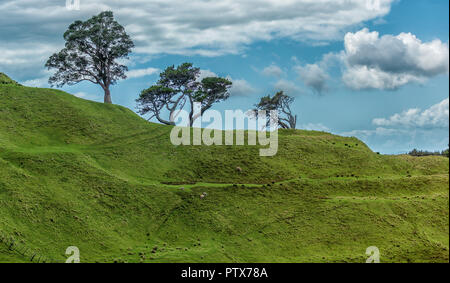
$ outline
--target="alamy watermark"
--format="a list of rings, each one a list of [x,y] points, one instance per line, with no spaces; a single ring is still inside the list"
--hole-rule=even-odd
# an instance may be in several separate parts
[[[80,263],[80,251],[78,247],[74,246],[71,246],[66,249],[66,255],[69,256],[66,261],[65,263]]]
[[[67,10],[75,10],[79,11],[80,9],[80,1],[82,0],[66,0],[66,6]]]
[[[197,117],[193,124],[193,128],[178,126],[189,124],[189,113],[183,109],[179,111],[170,119],[177,125],[171,130],[170,139],[172,144],[177,146],[182,145],[201,145],[210,146],[214,145],[218,146],[223,145],[236,145],[241,146],[245,145],[245,132],[247,132],[247,145],[254,146],[259,145],[265,147],[260,149],[259,156],[273,156],[277,154],[278,150],[278,111],[270,111],[269,118],[266,111],[261,111],[255,112],[249,111],[245,112],[241,110],[226,110],[224,120],[221,112],[214,110],[209,110],[202,113],[200,103],[194,103],[194,113],[193,117]],[[223,122],[227,125],[232,125],[233,130],[223,130]],[[208,123],[215,128],[202,128],[202,122]],[[269,125],[270,131],[266,130]],[[247,128],[245,126],[247,120]]]
[[[366,248],[366,255],[370,257],[368,259],[367,257],[366,263],[380,263],[380,252],[378,248],[374,246],[373,246]]]

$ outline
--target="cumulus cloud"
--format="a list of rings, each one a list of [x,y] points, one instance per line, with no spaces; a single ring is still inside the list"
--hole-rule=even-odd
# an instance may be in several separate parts
[[[273,64],[269,66],[264,68],[262,71],[262,74],[266,76],[281,77],[284,73],[282,69],[278,66]]]
[[[390,127],[405,127],[434,128],[449,128],[449,99],[447,98],[441,102],[423,111],[418,108],[410,109],[398,114],[393,115],[389,118],[378,118],[373,120],[373,124],[377,126]]]
[[[232,86],[229,91],[231,96],[237,97],[238,96],[249,96],[255,93],[257,91],[256,90],[250,83],[243,79],[234,79],[229,76],[226,78],[229,80],[233,83]]]
[[[301,88],[299,88],[296,84],[291,81],[290,81],[283,79],[279,79],[274,85],[274,90],[277,91],[283,91],[285,94],[290,95],[292,96],[297,95],[302,92]]]
[[[313,89],[317,93],[322,93],[327,90],[327,80],[330,78],[326,71],[322,67],[317,64],[308,64],[304,66],[296,66],[295,69],[298,74],[300,78],[304,83],[307,86]]]
[[[138,78],[152,75],[159,72],[159,69],[155,68],[146,68],[144,69],[137,69],[128,71],[126,75],[127,75],[128,78]]]
[[[164,1],[160,0],[133,0],[127,1],[81,0],[81,11],[67,11],[64,0],[43,0],[38,2],[26,0],[2,0],[0,4],[1,15],[0,20],[0,38],[7,38],[8,46],[2,43],[1,49],[10,52],[0,52],[0,68],[8,72],[14,68],[18,63],[23,62],[22,69],[42,68],[46,58],[63,46],[62,36],[69,24],[76,20],[85,19],[104,10],[112,10],[120,23],[124,25],[136,44],[135,52],[143,56],[149,56],[163,54],[192,55],[213,56],[242,53],[248,45],[256,41],[268,41],[278,38],[289,38],[300,41],[326,41],[339,39],[346,30],[363,22],[381,17],[389,13],[393,0],[348,0],[344,1],[326,0],[311,1],[307,0],[292,0],[288,1],[270,0],[235,1],[231,0],[216,1],[194,0],[187,2],[183,0]],[[35,46],[43,42],[49,45],[44,48]]]
[[[366,66],[357,66],[355,67],[351,67],[345,71],[342,78],[345,84],[352,89],[356,90],[371,89],[394,90],[408,83],[415,82],[424,82],[424,78],[415,76],[410,74],[393,74],[374,68],[370,68]]]
[[[339,133],[344,136],[355,136],[366,142],[376,150],[382,149],[387,153],[404,153],[415,148],[419,148],[432,151],[437,150],[441,150],[447,147],[448,143],[449,115],[449,99],[447,98],[441,102],[423,111],[417,108],[404,111],[387,118],[378,118],[373,120],[372,124],[377,128],[364,130],[354,130],[349,132]]]
[[[200,72],[199,77],[198,75],[197,81],[201,81],[205,78],[210,77],[217,77],[219,76],[215,73],[209,70],[205,70],[201,69]]]
[[[449,48],[448,43],[444,43],[439,40],[435,40],[428,42],[423,42],[414,35],[410,33],[402,33],[396,36],[390,35],[379,36],[379,33],[375,31],[371,32],[366,28],[354,33],[347,33],[344,38],[345,48],[341,55],[342,60],[346,68],[343,74],[343,80],[346,85],[353,89],[359,90],[364,89],[387,89],[391,90],[396,89],[410,82],[422,82],[429,78],[442,74],[448,73],[449,69]]]

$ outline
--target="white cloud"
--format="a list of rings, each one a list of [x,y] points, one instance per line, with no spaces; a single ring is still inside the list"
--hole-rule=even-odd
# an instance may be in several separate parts
[[[278,66],[273,64],[269,66],[264,68],[262,71],[262,74],[266,76],[281,77],[284,73],[282,69]]]
[[[199,78],[198,76],[197,81],[201,82],[204,78],[213,77],[217,77],[219,76],[215,73],[209,70],[205,70],[201,69],[200,71]]]
[[[282,1],[276,0],[242,1],[225,0],[221,1],[213,1],[191,0],[188,4],[183,0],[167,1],[135,1],[132,7],[129,1],[121,3],[117,2],[95,1],[109,5],[124,22],[132,35],[137,39],[139,52],[154,54],[164,53],[175,54],[197,54],[207,56],[213,56],[230,53],[234,54],[242,51],[243,47],[255,41],[286,37],[296,40],[334,40],[339,38],[343,30],[359,23],[385,15],[390,11],[391,0],[377,0],[378,5],[370,5],[374,0],[351,0],[345,1],[323,0],[318,1],[298,0]]]
[[[356,136],[369,144],[373,149],[378,150],[382,149],[384,152],[397,154],[406,152],[416,148],[433,151],[436,150],[441,150],[447,147],[448,143],[449,117],[449,98],[423,111],[419,109],[410,109],[398,114],[393,115],[388,118],[378,118],[373,120],[372,123],[377,128],[365,130],[355,130],[348,132],[340,133],[340,135],[347,136]]]
[[[95,95],[84,92],[78,92],[72,95],[83,99],[90,100],[101,101],[102,99],[102,97],[98,95]]]
[[[370,68],[366,66],[358,66],[349,68],[345,71],[342,78],[345,84],[352,89],[356,90],[369,89],[373,89],[394,90],[408,83],[415,82],[424,82],[424,78],[418,77],[407,73],[393,74],[380,70],[376,68]]]
[[[226,78],[231,81],[233,83],[229,91],[231,96],[249,96],[255,93],[256,89],[252,86],[251,87],[250,83],[243,79],[234,79],[229,76]]]
[[[78,93],[74,93],[73,95],[80,98],[84,98],[90,95],[86,94],[88,93],[82,92],[76,92]]]
[[[346,69],[343,74],[343,80],[346,85],[353,89],[396,89],[410,82],[422,82],[429,78],[442,74],[448,73],[449,69],[449,48],[448,43],[444,43],[439,40],[435,40],[424,43],[414,35],[410,33],[402,33],[396,36],[390,35],[385,35],[380,37],[378,31],[371,32],[366,28],[354,33],[347,33],[345,37],[345,50],[340,55]]]
[[[330,78],[326,71],[322,67],[317,64],[308,64],[304,66],[297,66],[294,68],[305,85],[313,89],[317,93],[322,93],[327,90],[327,80]]]
[[[34,74],[34,76],[37,78],[23,81],[19,81],[22,85],[32,87],[41,87],[39,88],[45,87],[49,87],[48,80],[51,74],[51,71],[44,69],[46,70],[41,70],[41,71]]]
[[[48,86],[48,77],[43,77],[41,78],[29,80],[20,83],[22,84],[22,85],[30,87],[43,87]]]
[[[42,74],[46,73],[44,66],[50,55],[54,52],[57,47],[51,44],[37,43],[38,42],[29,43],[16,43],[9,41],[3,41],[3,36],[0,30],[0,36],[2,39],[0,42],[0,70],[8,74],[13,73],[12,75],[18,75],[17,79],[20,80],[26,78],[32,78],[37,81],[36,76],[37,73]]]
[[[152,75],[159,72],[159,69],[155,68],[147,68],[145,69],[137,69],[128,71],[126,75],[130,79],[134,78],[138,78]]]
[[[289,38],[294,40],[307,42],[339,40],[346,31],[358,24],[381,17],[389,13],[393,0],[319,0],[315,1],[305,0],[252,0],[242,1],[226,0],[220,1],[192,0],[188,2],[183,0],[133,0],[127,1],[81,0],[81,11],[70,11],[66,9],[64,0],[44,0],[40,1],[20,0],[2,0],[0,4],[1,15],[0,20],[0,38],[7,38],[8,45],[0,43],[0,68],[6,72],[14,71],[24,79],[29,79],[30,75],[21,72],[42,69],[46,59],[54,52],[58,51],[63,45],[62,35],[70,24],[76,20],[85,20],[101,11],[112,10],[115,14],[117,19],[126,29],[136,44],[135,53],[141,56],[150,56],[164,54],[215,56],[227,54],[242,54],[248,45],[257,41],[268,41],[280,38]],[[42,49],[42,42],[47,45]]]
[[[279,79],[274,85],[274,90],[277,91],[282,91],[286,94],[292,96],[297,95],[302,92],[301,88],[300,88],[294,83],[290,81],[283,79]]]
[[[404,127],[411,128],[409,127],[420,128],[449,128],[449,99],[447,98],[441,102],[423,111],[417,108],[407,110],[401,113],[393,115],[389,118],[378,118],[373,120],[373,124],[377,126],[390,127]]]

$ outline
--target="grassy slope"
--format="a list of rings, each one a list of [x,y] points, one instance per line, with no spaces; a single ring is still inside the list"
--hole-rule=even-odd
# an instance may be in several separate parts
[[[0,85],[4,85],[8,84],[17,85],[15,86],[19,85],[18,83],[11,79],[7,76],[4,73],[0,72]]]
[[[258,148],[249,146],[175,147],[169,141],[170,127],[148,123],[126,108],[86,101],[56,90],[28,88],[10,84],[0,84],[0,242],[0,261],[65,261],[65,248],[74,245],[80,248],[82,261],[175,262],[364,262],[366,247],[379,246],[382,262],[449,262],[449,160],[441,157],[414,158],[406,156],[385,156],[375,154],[359,140],[319,132],[297,131],[280,131],[280,150],[274,158],[259,157]],[[206,191],[209,195],[202,201],[198,195]],[[243,169],[242,174],[236,171],[237,165]]]

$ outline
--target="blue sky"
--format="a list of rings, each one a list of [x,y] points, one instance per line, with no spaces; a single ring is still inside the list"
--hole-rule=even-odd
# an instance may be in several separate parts
[[[64,0],[43,0],[41,4],[31,5],[25,0],[0,0],[0,10],[8,12],[0,20],[0,70],[26,85],[48,87],[46,82],[50,73],[43,68],[47,57],[63,47],[62,35],[69,24],[77,19],[86,19],[100,11],[109,9],[115,12],[117,20],[124,25],[137,46],[128,63],[131,78],[120,82],[112,88],[113,102],[135,110],[135,100],[141,90],[157,82],[159,71],[170,65],[191,62],[208,74],[230,77],[234,84],[231,99],[213,108],[218,110],[251,108],[261,96],[283,90],[296,99],[293,109],[299,116],[298,128],[328,131],[339,135],[356,136],[365,142],[375,151],[391,154],[403,153],[415,148],[431,150],[441,150],[447,147],[449,130],[448,110],[449,77],[448,72],[449,2],[444,0],[407,0],[400,1],[386,0],[314,1],[291,0],[284,2],[271,0],[229,1],[183,1],[145,1],[141,0],[123,1],[81,0],[80,11],[67,11]],[[86,83],[62,88],[82,98],[103,101],[102,88]]]

